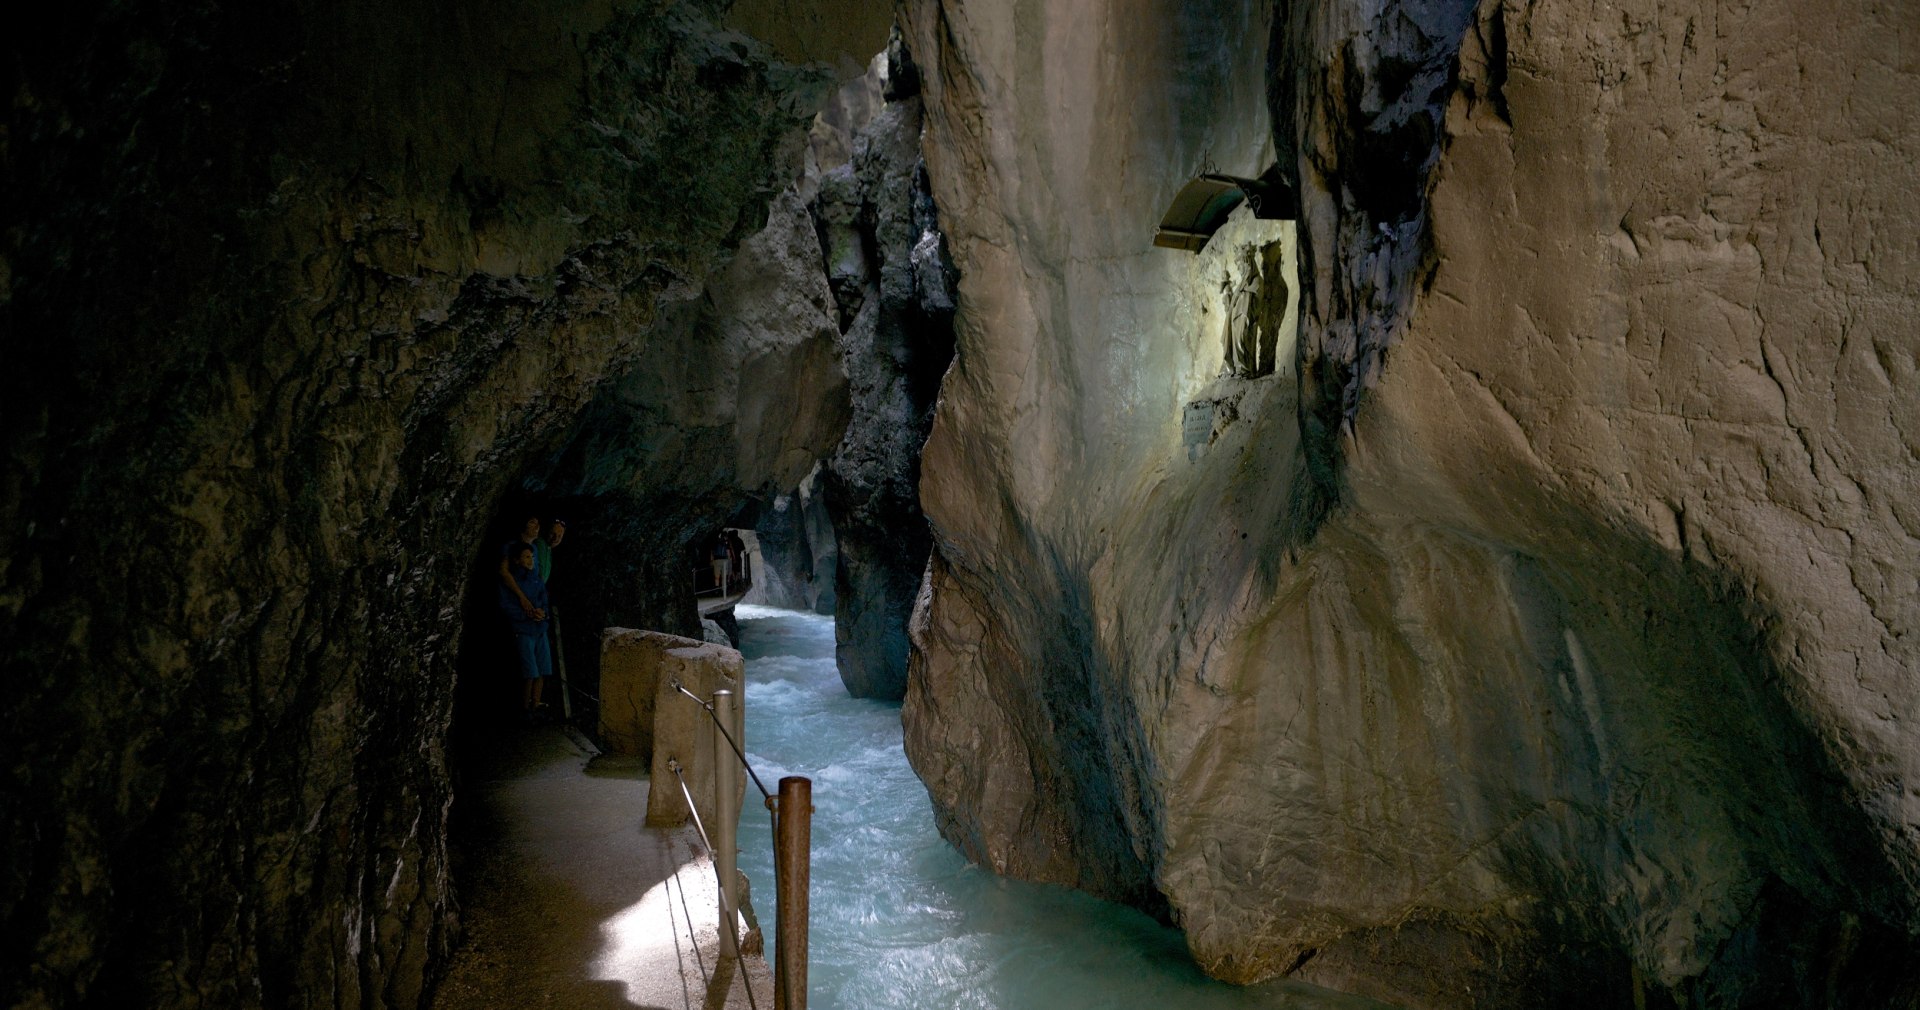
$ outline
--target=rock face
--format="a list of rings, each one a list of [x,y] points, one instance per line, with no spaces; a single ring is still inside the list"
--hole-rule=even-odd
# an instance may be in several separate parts
[[[745,602],[831,615],[835,609],[834,573],[837,566],[838,550],[825,498],[818,485],[819,466],[793,491],[776,496],[761,510],[755,528],[764,563]]]
[[[837,548],[835,607],[838,670],[855,697],[901,698],[906,690],[908,650],[907,627],[931,545],[917,490],[921,447],[930,427],[934,402],[952,354],[952,268],[920,158],[921,104],[917,91],[918,73],[898,39],[879,63],[885,103],[855,135],[851,160],[821,178],[813,207],[842,329],[841,346],[850,384],[852,415],[847,431],[823,469],[824,494]]]
[[[947,836],[994,870],[1072,884],[1170,914],[1210,973],[1241,982],[1287,973],[1424,1007],[1910,1005],[1920,998],[1920,732],[1916,727],[1916,343],[1902,321],[1920,301],[1909,166],[1917,152],[1914,16],[1884,5],[1459,3],[1287,4],[1277,24],[1253,3],[1001,5],[921,0],[909,36],[927,69],[927,164],[960,272],[957,352],[926,449],[922,497],[936,534],[929,589],[916,613],[906,739]],[[1273,158],[1297,181],[1303,213],[1294,238],[1241,216],[1199,257],[1148,248],[1151,226],[1179,184],[1207,163],[1250,176]],[[1285,298],[1273,373],[1259,375],[1265,317]],[[1267,265],[1292,253],[1298,279],[1280,296]]]
[[[716,5],[511,3],[470,18],[406,4],[346,12],[311,4],[170,6],[134,2],[63,18],[14,55],[4,154],[6,225],[0,232],[0,300],[18,381],[5,403],[5,492],[0,497],[0,675],[7,685],[0,812],[10,839],[0,863],[0,1004],[8,1006],[416,1006],[452,934],[444,840],[449,788],[444,751],[460,600],[476,544],[502,491],[559,449],[595,397],[634,399],[636,362],[685,360],[689,301],[730,250],[762,230],[770,200],[793,172],[811,107],[833,77],[772,60],[751,38],[715,26]],[[735,428],[832,427],[830,417],[789,418],[760,396],[760,415],[730,407]],[[781,451],[733,460],[734,482],[806,469]],[[862,56],[882,45],[889,11],[877,3],[878,38],[849,23],[838,40]],[[813,352],[785,345],[740,380],[762,381]]]
[[[919,73],[897,33],[863,78],[844,86],[813,124],[801,192],[812,194],[810,203],[837,317],[841,357],[847,373],[851,412],[844,436],[808,480],[759,511],[756,528],[767,560],[764,589],[757,586],[749,601],[835,614],[838,668],[849,691],[857,697],[897,699],[904,696],[909,646],[907,629],[932,543],[918,501],[919,461],[940,383],[952,358],[953,272],[920,155]]]
[[[792,487],[840,440],[849,416],[847,381],[837,342],[839,334],[811,218],[791,188],[772,200],[765,228],[748,239],[709,283],[708,294],[659,327],[654,349],[602,392],[580,420],[573,437],[550,461],[534,467],[524,483],[571,513],[564,578],[554,580],[565,607],[570,656],[598,654],[594,638],[603,627],[629,625],[699,637],[700,629],[692,592],[694,567],[708,564],[704,551],[718,527],[779,488]],[[590,694],[597,676],[589,664],[577,669]]]

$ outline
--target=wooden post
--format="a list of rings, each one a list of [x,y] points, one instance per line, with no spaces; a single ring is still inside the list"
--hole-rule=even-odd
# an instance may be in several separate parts
[[[711,840],[720,893],[719,921],[723,956],[738,957],[738,934],[737,929],[738,885],[736,832],[741,800],[737,791],[738,761],[726,736],[717,727],[713,733],[712,763],[716,822]],[[731,733],[736,723],[733,691],[723,689],[713,692],[712,702],[717,723]]]
[[[806,777],[791,776],[780,779],[777,828],[775,843],[777,860],[775,1002],[776,1010],[807,1010],[807,987],[810,859],[811,783]]]

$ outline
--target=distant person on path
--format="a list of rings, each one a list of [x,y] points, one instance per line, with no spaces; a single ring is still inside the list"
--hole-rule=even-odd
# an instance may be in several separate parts
[[[744,587],[750,583],[750,574],[747,569],[747,553],[744,541],[736,530],[726,530],[725,535],[730,555],[730,568],[732,581],[736,587]]]
[[[553,674],[552,656],[547,634],[549,597],[547,587],[535,570],[535,549],[523,544],[508,556],[508,565],[516,586],[511,594],[504,587],[500,592],[500,608],[508,620],[515,642],[524,683],[523,706],[525,716],[530,722],[541,705],[544,679]]]
[[[530,515],[526,518],[520,537],[504,545],[498,571],[504,589],[515,597],[524,613],[530,615],[535,605],[520,590],[516,576],[512,569],[512,561],[517,552],[523,547],[534,551],[537,565],[550,569],[550,557],[541,560],[550,548],[540,537],[541,521],[537,515]]]
[[[717,535],[714,541],[711,557],[714,588],[723,591],[725,586],[725,576],[728,563],[729,550],[725,537]]]

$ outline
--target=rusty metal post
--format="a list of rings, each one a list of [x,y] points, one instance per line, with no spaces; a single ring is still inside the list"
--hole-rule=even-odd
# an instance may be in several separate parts
[[[806,777],[788,776],[780,780],[775,857],[777,862],[775,1001],[776,1010],[807,1010],[807,986],[810,858],[811,782]]]
[[[731,733],[736,723],[733,691],[721,689],[714,692],[712,698],[713,709],[718,725],[713,733],[712,764],[715,805],[715,825],[712,838],[714,862],[720,890],[719,917],[723,954],[734,957],[738,954],[737,912],[738,902],[737,842],[736,836],[740,805],[737,762],[732,746],[718,727],[724,727]]]

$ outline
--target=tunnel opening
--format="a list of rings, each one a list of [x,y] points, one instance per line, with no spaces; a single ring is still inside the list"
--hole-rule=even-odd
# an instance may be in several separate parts
[[[519,870],[503,855],[529,836],[500,813],[517,802],[519,777],[554,778],[553,789],[566,794],[568,746],[605,752],[592,767],[613,775],[623,743],[608,713],[630,701],[602,654],[622,628],[692,643],[740,644],[736,610],[747,600],[850,614],[865,630],[842,638],[834,671],[891,664],[904,679],[907,620],[930,547],[915,499],[919,451],[952,351],[953,275],[920,155],[918,76],[897,36],[815,119],[805,172],[771,201],[764,228],[746,239],[699,296],[667,305],[655,327],[667,352],[640,363],[603,390],[565,439],[513,482],[472,559],[454,727],[456,872],[469,876],[476,900],[493,910]],[[517,663],[502,626],[515,605],[495,568],[528,509],[569,520],[549,588],[558,614],[555,658],[564,664],[571,710],[540,714],[529,728],[514,707]],[[629,769],[649,789],[659,785],[657,772]],[[516,928],[492,910],[480,912],[496,929]]]

